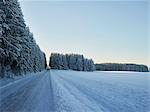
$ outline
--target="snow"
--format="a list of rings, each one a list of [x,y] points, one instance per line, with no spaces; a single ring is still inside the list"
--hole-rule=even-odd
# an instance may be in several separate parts
[[[23,78],[13,82],[9,83],[8,84],[1,87],[0,88],[0,112],[49,112],[54,112],[53,99],[51,94],[52,94],[50,82],[49,73],[48,71],[43,71],[30,76],[23,77]]]
[[[15,75],[25,74],[34,72],[38,72],[44,69],[45,69],[46,60],[45,55],[41,50],[34,39],[32,34],[27,26],[26,26],[21,9],[19,2],[16,0],[0,0],[0,76],[1,78],[8,77],[12,77]]]
[[[114,72],[116,71],[110,72],[86,72],[67,70],[49,70],[27,75],[26,75],[21,78],[21,76],[15,78],[10,80],[12,81],[7,81],[0,79],[0,83],[5,83],[0,85],[0,111],[5,112],[9,111],[14,112],[51,112],[109,112],[149,112],[150,110],[150,73],[128,72]]]
[[[33,77],[37,77],[36,76],[42,73],[43,75],[43,72],[47,71],[45,70],[44,69],[41,73],[39,72],[35,73],[31,73],[24,75],[15,76],[12,78],[4,78],[0,79],[0,89],[4,88],[13,84],[20,82],[22,83],[24,80],[27,80]]]
[[[62,80],[57,77],[57,78],[55,77],[54,81],[53,79],[54,90],[54,94],[55,104],[57,108],[56,109],[57,112],[78,112],[80,109],[80,112],[82,112],[93,111],[94,109],[100,112],[102,112],[100,108],[96,106],[95,107],[96,103],[93,102],[93,103],[89,100],[88,100],[84,94],[83,94],[78,90],[70,85],[66,85],[63,80]],[[61,83],[57,83],[60,81],[61,81]],[[78,95],[80,96],[77,96]]]
[[[149,89],[150,85],[149,83],[150,79],[150,75],[149,73],[127,72],[87,72],[65,71],[58,71],[52,70],[51,72],[52,76],[55,87],[56,88],[60,91],[56,90],[55,95],[57,94],[59,98],[55,98],[60,100],[61,107],[60,105],[59,110],[67,111],[69,110],[65,110],[65,107],[70,110],[68,111],[72,112],[76,112],[80,110],[80,112],[146,112],[150,111],[149,104],[150,106],[150,87]]]
[[[52,69],[67,70],[69,69],[79,71],[93,71],[95,70],[95,66],[93,61],[92,59],[88,59],[83,56],[84,55],[76,54],[66,54],[52,53],[50,57],[49,65]]]

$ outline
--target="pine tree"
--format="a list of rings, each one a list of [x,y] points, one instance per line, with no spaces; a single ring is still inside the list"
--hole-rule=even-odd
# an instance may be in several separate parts
[[[83,55],[75,54],[64,54],[66,55],[57,53],[52,53],[50,57],[50,59],[49,66],[53,69],[62,69],[66,70],[68,69],[80,71],[93,71],[95,70],[95,66],[93,60],[91,59],[85,59]]]
[[[145,65],[131,64],[126,64],[112,63],[105,63],[101,64],[95,64],[96,69],[95,67],[95,69],[99,71],[133,71],[144,72],[148,72],[148,67]]]
[[[61,68],[65,70],[69,69],[68,68],[68,64],[66,56],[67,55],[63,55],[62,53],[62,60],[61,61],[62,65],[61,63],[62,67]]]
[[[0,64],[1,66],[0,71],[1,77],[5,77],[7,74],[11,72],[16,75],[25,74],[29,72],[38,71],[45,68],[45,64],[41,64],[42,62],[45,63],[44,58],[44,56],[40,49],[37,45],[33,38],[33,36],[29,29],[26,25],[24,21],[22,12],[20,6],[20,5],[17,0],[0,0]]]
[[[83,71],[83,66],[84,56],[82,55],[78,55],[77,62],[76,61],[77,70],[79,71]]]

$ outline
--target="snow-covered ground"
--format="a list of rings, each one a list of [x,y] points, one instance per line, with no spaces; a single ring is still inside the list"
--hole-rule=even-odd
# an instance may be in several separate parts
[[[1,84],[0,89],[0,112],[150,112],[150,73],[126,72],[80,72],[76,71],[54,70],[49,71],[45,71],[31,75],[26,76],[17,79],[5,82],[4,80],[0,80],[3,84]]]
[[[25,76],[27,77],[23,77],[20,79],[12,81],[9,83],[0,87],[0,112],[54,112],[53,96],[52,93],[53,93],[51,87],[52,89],[50,78],[50,72],[48,71],[44,71],[30,75]]]
[[[54,89],[54,94],[56,95],[54,99],[57,101],[59,101],[55,103],[58,105],[57,111],[79,112],[149,112],[150,110],[149,105],[150,107],[150,74],[148,73],[125,72],[87,72],[65,71],[58,71],[52,70],[51,73]]]

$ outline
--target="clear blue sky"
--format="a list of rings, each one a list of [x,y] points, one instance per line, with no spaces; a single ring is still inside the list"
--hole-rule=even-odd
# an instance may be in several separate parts
[[[76,1],[78,2],[72,1],[56,1],[56,2],[48,0],[46,1],[39,0],[37,1],[29,0],[25,1],[21,1],[21,5],[22,9],[25,19],[26,23],[30,28],[32,33],[33,31],[34,37],[41,48],[46,54],[49,59],[49,57],[51,52],[69,53],[73,53],[84,54],[85,57],[92,58],[97,63],[109,62],[132,63],[146,64],[150,63],[148,60],[148,47],[149,49],[148,42],[148,4],[145,0],[137,1],[128,1],[124,2],[118,1],[109,1],[105,2],[101,1]]]

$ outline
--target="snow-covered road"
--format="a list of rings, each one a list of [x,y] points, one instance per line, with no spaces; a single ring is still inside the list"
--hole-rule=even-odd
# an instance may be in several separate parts
[[[150,101],[150,73],[122,72],[81,72],[73,71],[53,70],[50,71],[44,71],[37,73],[34,75],[27,76],[14,81],[7,84],[0,84],[0,112],[150,112],[150,107],[149,109]]]
[[[26,78],[26,77],[10,83],[1,87],[0,88],[0,112],[54,112],[53,95],[50,76],[50,72],[48,71],[42,71],[44,72],[36,73],[38,74]]]

